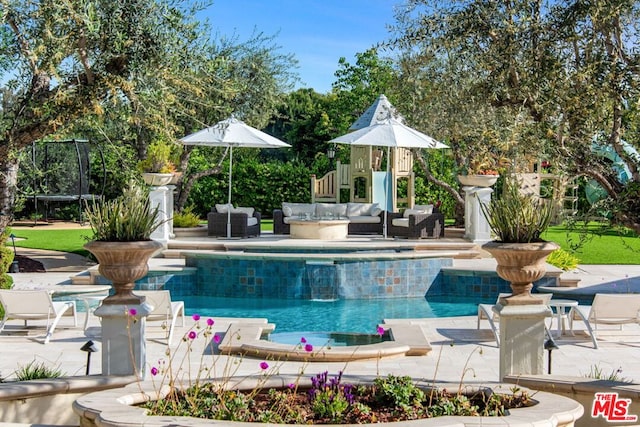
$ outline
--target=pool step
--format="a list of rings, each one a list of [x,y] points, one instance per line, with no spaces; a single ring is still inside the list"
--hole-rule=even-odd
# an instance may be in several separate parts
[[[275,328],[274,324],[267,323],[267,319],[255,319],[255,322],[231,323],[227,330],[224,334],[218,347],[221,352],[226,353],[243,353],[242,347],[245,343],[260,339],[265,334],[272,332]]]

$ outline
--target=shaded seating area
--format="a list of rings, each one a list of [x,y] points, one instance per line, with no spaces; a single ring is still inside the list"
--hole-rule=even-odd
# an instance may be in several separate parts
[[[387,217],[388,227],[387,234],[392,237],[399,237],[411,239],[432,238],[440,238],[444,237],[445,219],[443,215],[435,205],[416,205],[410,209],[405,209],[403,213],[390,212]]]
[[[231,237],[237,237],[244,238],[260,236],[261,218],[261,213],[250,207],[234,207],[228,204],[216,204],[207,215],[208,225],[208,236],[217,237],[227,237],[227,225],[229,221],[229,209],[231,209],[230,217],[231,229]]]
[[[68,316],[73,317],[73,325],[77,328],[77,315],[75,301],[53,301],[50,292],[46,290],[12,290],[2,289],[0,292],[0,302],[4,309],[4,316],[0,325],[0,332],[3,331],[8,321],[15,320],[20,320],[24,322],[24,330],[29,329],[27,321],[46,320],[46,333],[43,344],[47,344],[50,340],[56,327],[63,316]]]
[[[151,305],[153,309],[146,319],[148,327],[150,322],[158,321],[162,322],[161,326],[166,332],[167,345],[171,345],[172,340],[175,327],[178,317],[182,320],[181,326],[185,327],[185,307],[183,301],[172,301],[169,290],[161,290],[145,291],[135,290],[134,294],[146,297],[146,302]]]
[[[581,306],[573,307],[569,315],[569,322],[570,328],[573,332],[573,325],[575,321],[582,321],[591,338],[594,348],[598,349],[597,336],[596,336],[598,325],[619,325],[621,330],[625,324],[640,324],[640,294],[607,294],[597,293],[594,298],[591,306]]]

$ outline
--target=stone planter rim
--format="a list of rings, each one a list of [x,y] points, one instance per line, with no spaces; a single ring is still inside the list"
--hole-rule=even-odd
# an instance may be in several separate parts
[[[150,381],[132,384],[122,389],[99,391],[82,396],[73,403],[73,411],[80,416],[82,421],[90,420],[100,427],[134,426],[157,427],[169,425],[210,425],[214,423],[240,427],[255,427],[263,424],[225,421],[215,421],[190,417],[158,416],[148,416],[144,409],[132,406],[149,400],[158,393]],[[375,424],[382,424],[404,426],[448,426],[453,427],[487,425],[522,425],[545,424],[561,426],[570,426],[584,414],[583,406],[570,398],[541,391],[531,391],[532,399],[538,403],[530,407],[511,409],[510,414],[504,417],[480,417],[448,416],[417,420]],[[299,377],[275,375],[268,379],[263,388],[284,387]],[[462,386],[468,389],[490,388],[499,393],[508,393],[514,385],[502,383],[492,383],[481,386]],[[233,377],[244,385],[243,389],[251,389],[260,379],[251,380],[246,377]],[[436,383],[435,387],[457,390],[459,383]],[[427,382],[420,386],[430,386]],[[342,379],[350,380],[347,375]],[[166,388],[163,392],[169,392]]]
[[[458,175],[458,181],[464,186],[487,187],[492,187],[497,181],[500,175],[490,175],[472,174],[470,175]]]

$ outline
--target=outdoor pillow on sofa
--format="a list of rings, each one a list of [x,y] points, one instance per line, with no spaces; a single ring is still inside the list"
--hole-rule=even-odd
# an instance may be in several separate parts
[[[333,216],[334,218],[345,217],[347,216],[347,204],[343,203],[316,203],[316,216],[321,218],[329,216]]]
[[[296,203],[282,202],[282,209],[284,217],[283,222],[287,224],[289,223],[289,219],[294,219],[307,216],[307,214],[312,217],[316,215],[316,208],[315,204],[309,203]]]
[[[251,207],[237,207],[231,209],[231,214],[238,213],[243,213],[247,215],[248,216],[247,220],[247,224],[248,226],[252,226],[258,224],[258,219],[252,215],[254,215],[255,208]]]
[[[233,210],[234,208],[232,204],[228,203],[226,204],[215,204],[215,208],[217,213],[228,213],[228,210],[231,209]]]
[[[347,215],[351,223],[379,223],[381,220],[380,214],[382,213],[382,209],[380,208],[378,203],[347,203]]]
[[[409,217],[412,215],[428,215],[433,213],[433,205],[415,205],[413,209],[406,209],[404,210],[402,218],[396,218],[392,219],[392,225],[402,227],[409,227]]]

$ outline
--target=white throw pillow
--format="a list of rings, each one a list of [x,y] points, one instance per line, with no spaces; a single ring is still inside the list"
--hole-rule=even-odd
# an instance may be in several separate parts
[[[252,217],[255,209],[252,207],[238,207],[231,210],[231,213],[244,213],[248,215],[248,217]]]
[[[426,205],[414,205],[413,209],[417,211],[422,211],[422,213],[430,214],[433,213],[433,209],[434,205],[430,204]]]
[[[367,203],[347,203],[347,216],[351,217],[352,216],[361,216],[370,215],[373,204]]]
[[[316,215],[319,217],[333,216],[334,217],[345,217],[347,212],[347,205],[340,203],[316,203]]]
[[[217,212],[220,213],[228,213],[228,210],[231,209],[233,210],[233,205],[229,203],[230,204],[216,204],[215,207]]]
[[[315,208],[316,210],[315,204],[303,203],[293,203],[283,202],[282,207],[283,205],[283,212],[285,216],[298,216],[303,217],[307,213],[312,216],[316,215],[315,214]]]
[[[402,217],[407,218],[411,215],[415,215],[422,214],[422,215],[426,214],[426,212],[421,210],[411,209],[405,209],[405,210]]]

